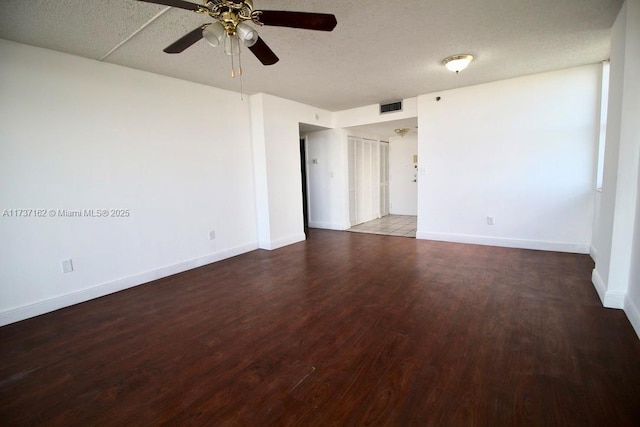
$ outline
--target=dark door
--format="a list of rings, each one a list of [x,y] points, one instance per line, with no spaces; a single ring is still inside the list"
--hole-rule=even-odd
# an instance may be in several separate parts
[[[307,187],[306,164],[306,154],[305,139],[301,137],[300,142],[300,159],[302,182],[301,184],[302,188],[303,216],[304,229],[306,233],[306,231],[308,228],[308,202]]]

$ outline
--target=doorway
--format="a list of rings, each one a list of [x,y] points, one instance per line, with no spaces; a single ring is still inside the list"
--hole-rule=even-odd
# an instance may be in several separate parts
[[[306,163],[307,165],[306,146],[306,137],[301,137],[299,141],[300,141],[300,155],[301,177],[302,198],[303,220],[304,231],[306,235],[307,233],[309,221],[308,208],[308,191],[307,174],[307,170]]]

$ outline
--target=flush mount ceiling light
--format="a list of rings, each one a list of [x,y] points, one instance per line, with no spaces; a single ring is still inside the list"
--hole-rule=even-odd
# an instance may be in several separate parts
[[[445,65],[447,69],[457,74],[468,66],[474,58],[471,54],[459,54],[457,55],[453,55],[446,58],[441,62]]]
[[[402,137],[403,137],[411,130],[408,128],[397,128],[399,129],[394,129],[394,132],[398,135]]]

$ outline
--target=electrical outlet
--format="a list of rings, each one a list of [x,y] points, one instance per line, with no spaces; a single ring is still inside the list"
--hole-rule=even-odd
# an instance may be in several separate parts
[[[495,217],[491,216],[487,216],[487,224],[490,225],[495,225]]]
[[[69,260],[65,260],[61,261],[61,267],[62,273],[69,273],[74,271],[73,266],[72,259],[67,259]]]
[[[214,240],[216,236],[215,235],[215,231],[213,230],[212,229],[209,233],[209,240]]]

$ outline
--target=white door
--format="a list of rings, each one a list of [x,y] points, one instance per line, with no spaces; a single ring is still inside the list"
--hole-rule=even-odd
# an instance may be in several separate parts
[[[377,218],[379,215],[380,193],[379,184],[379,150],[378,141],[349,136],[348,141],[349,194],[349,201],[350,221],[352,226]]]
[[[372,151],[371,142],[368,140],[362,140],[362,159],[360,171],[361,181],[362,184],[360,188],[360,221],[364,222],[372,219],[371,216],[372,199],[371,194],[372,190],[371,169],[371,155]]]
[[[381,217],[389,215],[389,143],[380,141],[380,208],[380,215]]]

